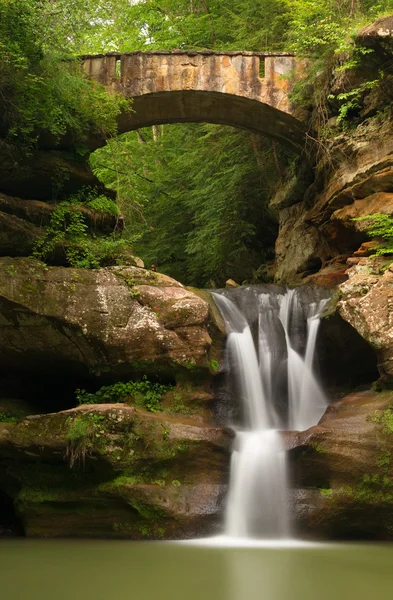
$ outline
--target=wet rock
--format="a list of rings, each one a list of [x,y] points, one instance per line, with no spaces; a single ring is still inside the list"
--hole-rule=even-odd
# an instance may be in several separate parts
[[[204,424],[197,418],[180,417],[164,413],[150,413],[142,409],[122,404],[83,406],[58,413],[30,417],[20,422],[0,425],[0,483],[14,499],[18,515],[28,536],[97,536],[143,538],[178,538],[196,535],[205,535],[218,526],[222,497],[227,479],[229,438],[223,429],[210,425]]]
[[[225,283],[225,287],[228,288],[230,288],[239,287],[239,283],[238,285],[233,279],[228,279]]]
[[[393,539],[393,465],[392,461],[393,437],[391,425],[393,396],[392,392],[378,393],[369,390],[354,393],[332,404],[318,425],[304,432],[288,434],[287,447],[291,448],[289,454],[294,473],[293,507],[296,512],[297,526],[301,532],[319,538]]]

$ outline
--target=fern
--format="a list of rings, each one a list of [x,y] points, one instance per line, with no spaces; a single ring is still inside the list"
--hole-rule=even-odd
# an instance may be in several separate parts
[[[389,255],[393,253],[393,216],[382,213],[375,213],[377,214],[355,218],[354,221],[364,221],[369,223],[366,227],[367,235],[371,238],[380,238],[381,241],[379,246],[373,256]]]

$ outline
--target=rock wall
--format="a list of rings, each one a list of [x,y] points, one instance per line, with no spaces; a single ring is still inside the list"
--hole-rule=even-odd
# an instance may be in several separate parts
[[[13,516],[27,536],[95,536],[145,538],[170,538],[193,537],[215,531],[220,521],[221,505],[228,474],[230,438],[226,432],[213,424],[211,378],[216,371],[224,337],[222,323],[206,301],[167,276],[134,267],[115,267],[93,271],[48,266],[34,259],[20,258],[0,258],[0,491],[16,514],[3,513],[7,523]],[[75,390],[87,383],[93,391],[105,383],[147,378],[173,384],[171,389],[151,411],[142,405],[138,396],[128,396],[122,404],[95,404],[76,407]],[[48,383],[44,398],[40,397],[43,379]],[[25,378],[27,385],[19,385]]]
[[[290,190],[281,202],[275,202],[274,207],[280,214],[280,230],[276,244],[277,262],[276,281],[296,284],[313,282],[324,284],[336,285],[345,280],[346,260],[352,256],[371,254],[370,248],[360,246],[368,240],[364,223],[353,221],[354,218],[378,212],[393,214],[393,123],[375,118],[368,121],[349,134],[339,136],[332,144],[327,156],[323,156],[316,168],[314,181],[301,196],[296,186],[294,194]],[[309,277],[319,272],[318,277]]]
[[[368,539],[391,540],[393,536],[393,467],[391,459],[393,446],[392,429],[393,417],[392,406],[393,392],[362,391],[353,393],[331,405],[318,425],[305,432],[288,434],[286,438],[292,474],[292,507],[298,533],[312,539]]]

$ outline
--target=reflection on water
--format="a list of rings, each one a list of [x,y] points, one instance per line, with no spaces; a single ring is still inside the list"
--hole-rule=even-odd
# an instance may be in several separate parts
[[[371,600],[392,600],[392,581],[393,545],[307,545],[296,547],[234,547],[193,545],[189,544],[117,541],[5,540],[0,542],[0,568],[1,600],[8,600],[203,600]]]

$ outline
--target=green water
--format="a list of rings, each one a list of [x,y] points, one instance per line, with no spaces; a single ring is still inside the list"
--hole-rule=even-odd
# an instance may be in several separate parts
[[[0,600],[157,600],[367,600],[391,600],[393,596],[393,545],[348,545],[312,546],[296,548],[219,548],[166,543],[115,541],[66,541],[2,540],[0,544]]]

